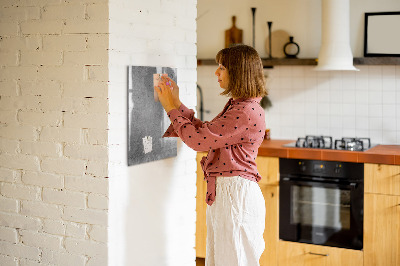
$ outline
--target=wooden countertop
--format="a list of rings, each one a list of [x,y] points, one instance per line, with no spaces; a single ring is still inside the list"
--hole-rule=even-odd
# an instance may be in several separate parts
[[[377,145],[366,151],[362,152],[356,151],[334,150],[330,150],[307,148],[283,147],[283,145],[295,142],[295,140],[264,140],[259,149],[258,155],[261,156],[287,158],[308,159],[317,160],[338,161],[347,162],[370,163],[396,165],[400,165],[400,145]]]

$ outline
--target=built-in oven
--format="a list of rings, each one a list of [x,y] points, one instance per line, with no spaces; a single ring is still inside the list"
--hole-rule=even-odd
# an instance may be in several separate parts
[[[364,168],[363,164],[357,163],[329,161],[290,159],[281,158],[279,162],[280,174],[279,236],[283,240],[329,246],[361,250],[363,247],[363,216]]]

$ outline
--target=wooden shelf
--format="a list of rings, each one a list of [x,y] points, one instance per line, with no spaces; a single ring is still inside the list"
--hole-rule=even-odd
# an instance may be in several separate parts
[[[363,57],[361,58],[354,58],[353,62],[354,62],[355,65],[400,65],[400,57]]]
[[[266,67],[271,67],[281,65],[317,65],[317,62],[315,58],[281,58],[283,59],[275,58],[271,59],[267,58],[262,58],[263,66]]]
[[[264,68],[271,68],[274,66],[290,65],[294,66],[299,65],[317,65],[316,58],[296,58],[298,59],[290,58],[275,58],[271,59],[267,58],[262,58]],[[400,65],[400,57],[363,57],[361,58],[353,58],[354,65]],[[206,65],[217,65],[214,59],[197,59],[197,66]]]
[[[299,59],[293,58],[275,58],[271,59],[267,58],[262,58],[263,66],[267,68],[272,67],[278,65],[317,65],[316,59],[314,58],[305,58],[307,59],[301,58],[302,59],[298,58]],[[197,62],[198,66],[203,65],[217,65],[214,59],[198,59]]]

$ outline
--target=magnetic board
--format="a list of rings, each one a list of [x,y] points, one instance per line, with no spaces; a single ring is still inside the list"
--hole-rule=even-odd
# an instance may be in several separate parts
[[[153,74],[166,74],[177,83],[177,69],[168,67],[134,66],[129,66],[128,69],[128,166],[140,164],[163,159],[173,157],[177,155],[177,138],[162,138],[162,136],[169,126],[170,121],[160,102],[156,101],[154,92],[153,79]]]

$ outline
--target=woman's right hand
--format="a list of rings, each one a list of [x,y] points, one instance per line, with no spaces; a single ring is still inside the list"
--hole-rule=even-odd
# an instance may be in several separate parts
[[[179,98],[179,87],[177,85],[171,78],[163,76],[162,79],[162,81],[168,85],[168,82],[173,89],[172,90],[172,95],[174,104],[177,109],[180,107],[181,103],[180,99]]]

